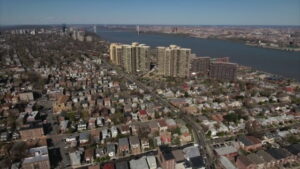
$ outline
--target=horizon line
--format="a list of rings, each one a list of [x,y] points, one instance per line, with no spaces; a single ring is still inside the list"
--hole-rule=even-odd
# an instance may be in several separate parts
[[[236,24],[136,24],[138,23],[134,24],[130,23],[131,24],[107,24],[103,23],[99,24],[95,23],[90,23],[86,24],[80,23],[69,23],[71,24],[63,23],[55,23],[51,24],[0,24],[0,27],[19,26],[49,26],[66,25],[96,25],[107,26],[112,25],[116,26],[120,25],[127,26],[133,26],[137,25],[142,26],[272,26],[285,27],[289,26],[294,27],[300,27],[300,23],[299,25],[281,25],[273,24],[269,25],[257,24],[240,24],[242,25]]]

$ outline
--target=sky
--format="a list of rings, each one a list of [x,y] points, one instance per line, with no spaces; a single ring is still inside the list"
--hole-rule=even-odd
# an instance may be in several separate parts
[[[0,25],[16,25],[39,24],[129,24],[154,24],[177,25],[300,25],[300,0],[0,0]]]

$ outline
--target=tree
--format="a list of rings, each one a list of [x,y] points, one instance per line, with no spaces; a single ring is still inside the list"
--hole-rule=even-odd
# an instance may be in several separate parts
[[[159,119],[160,117],[159,111],[158,113],[156,110],[155,115],[155,119]]]
[[[212,132],[209,130],[206,134],[207,137],[211,137]]]
[[[71,121],[75,121],[76,119],[76,112],[72,111],[70,111],[66,113],[65,117]]]
[[[80,115],[81,113],[81,117],[84,121],[88,121],[88,120],[90,116],[88,111],[82,110],[84,111],[81,111]]]
[[[172,140],[173,144],[178,145],[180,145],[180,141],[179,137],[177,137]]]
[[[230,113],[228,114],[224,116],[223,116],[226,121],[228,122],[232,122],[236,123],[241,119],[247,119],[247,117],[245,116],[243,116],[238,113]]]
[[[116,125],[117,124],[124,123],[126,120],[123,114],[118,112],[114,113],[116,114],[112,114],[110,118],[111,118],[112,122]]]

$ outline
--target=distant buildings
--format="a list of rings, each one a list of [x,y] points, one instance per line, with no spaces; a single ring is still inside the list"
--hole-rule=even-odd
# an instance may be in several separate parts
[[[89,42],[93,41],[93,37],[89,35],[86,35],[86,32],[81,30],[72,30],[71,32],[71,36],[73,40],[77,40],[81,42],[85,42],[83,41]]]
[[[110,46],[110,58],[111,62],[117,65],[121,65],[126,71],[130,73],[141,72],[146,72],[150,70],[150,65],[149,61],[150,53],[150,47],[143,44],[139,44],[135,42],[130,45],[126,44],[120,44],[112,43]]]
[[[236,79],[236,77],[237,65],[233,63],[217,62],[212,62],[210,65],[209,77],[213,79],[222,80],[227,80],[232,81]]]
[[[180,47],[175,45],[171,45],[168,47],[159,47],[157,48],[158,66],[158,71],[160,75],[174,77],[187,77],[189,76],[190,68],[190,61],[191,49],[183,48]]]

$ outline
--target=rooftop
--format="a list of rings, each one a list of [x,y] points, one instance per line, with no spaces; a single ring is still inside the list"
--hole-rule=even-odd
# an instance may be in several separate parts
[[[145,157],[141,157],[140,159],[134,160],[135,159],[129,161],[130,165],[130,168],[133,169],[147,169],[149,168]]]
[[[126,138],[120,138],[118,142],[119,146],[128,146],[129,144],[127,136]]]

